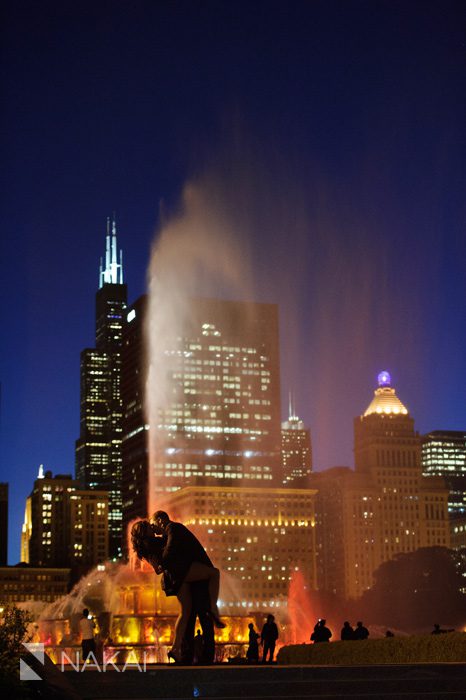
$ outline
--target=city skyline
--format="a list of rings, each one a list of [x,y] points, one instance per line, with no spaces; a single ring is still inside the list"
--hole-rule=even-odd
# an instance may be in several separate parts
[[[58,4],[7,9],[2,80],[4,153],[2,235],[3,318],[8,321],[1,351],[2,413],[0,480],[10,482],[9,562],[17,562],[24,504],[41,462],[55,473],[74,473],[74,445],[79,425],[79,351],[93,344],[93,304],[108,215],[116,208],[119,243],[123,250],[129,304],[143,294],[151,244],[162,220],[176,210],[186,181],[197,181],[234,229],[255,273],[254,301],[279,303],[282,377],[282,419],[286,419],[288,390],[295,392],[297,414],[311,430],[314,470],[340,465],[352,466],[352,420],[367,407],[379,372],[387,369],[419,432],[465,429],[464,393],[466,261],[464,143],[464,38],[460,29],[466,8],[447,2],[442,12],[435,5],[386,3],[295,7],[283,15],[277,3],[256,3],[247,13],[211,3],[156,7],[140,1],[131,11],[116,1],[110,14],[85,2],[78,10],[59,9]]]

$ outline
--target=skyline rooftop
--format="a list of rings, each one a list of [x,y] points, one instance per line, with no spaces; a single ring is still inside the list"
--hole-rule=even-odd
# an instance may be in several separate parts
[[[399,414],[406,415],[410,412],[408,410],[398,397],[395,390],[391,385],[391,378],[389,372],[383,371],[378,375],[378,382],[379,386],[374,392],[374,397],[364,413],[364,417],[375,413],[380,414]]]

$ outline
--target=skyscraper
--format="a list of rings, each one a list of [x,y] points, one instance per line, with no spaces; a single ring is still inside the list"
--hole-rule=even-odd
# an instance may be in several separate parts
[[[147,370],[146,363],[144,323],[147,303],[147,296],[142,296],[129,307],[123,328],[122,367],[122,376],[121,387],[123,418],[122,449],[122,505],[124,534],[130,520],[147,516],[148,488],[148,457],[147,434],[148,426],[145,418],[144,403],[144,395]]]
[[[112,558],[121,556],[122,529],[121,524],[122,511],[121,500],[121,447],[122,425],[121,390],[121,362],[122,330],[127,300],[127,289],[123,281],[122,252],[117,258],[117,243],[115,218],[107,220],[105,267],[101,259],[99,275],[99,288],[96,295],[95,348],[82,350],[81,356],[80,423],[80,436],[76,443],[76,477],[84,489],[104,490],[109,492],[109,551]]]
[[[313,475],[312,484],[318,490],[317,499],[319,552],[322,562],[320,570],[324,580],[323,587],[347,597],[355,598],[372,586],[374,569],[400,552],[411,552],[421,547],[436,546],[449,546],[450,540],[447,506],[448,491],[441,477],[423,477],[421,467],[421,438],[414,428],[414,420],[396,394],[388,372],[380,372],[373,399],[364,413],[354,419],[354,437],[355,471],[348,468],[335,468]]]
[[[158,426],[152,426],[157,436],[151,479],[154,499],[186,485],[216,486],[220,485],[277,486],[281,484],[280,405],[279,351],[278,346],[278,310],[276,305],[208,299],[196,299],[189,302],[190,330],[167,354],[166,371],[169,377],[170,397],[162,409]],[[143,337],[145,302],[141,299],[128,310],[123,346],[124,428],[123,442],[125,459],[124,472],[125,523],[133,517],[146,515],[143,462],[146,457],[147,428],[142,406],[146,370],[143,352]]]
[[[312,455],[310,430],[306,428],[302,420],[297,416],[295,411],[292,406],[291,397],[290,398],[289,415],[288,420],[282,423],[281,430],[281,443],[282,465],[283,472],[282,481],[284,485],[293,485],[296,487],[306,487],[312,471]]]
[[[449,489],[449,513],[451,518],[466,517],[466,431],[446,431],[436,430],[422,436],[422,468],[425,476],[437,475],[442,476]]]
[[[27,500],[21,545],[23,562],[38,566],[67,567],[88,567],[105,561],[108,556],[108,495],[107,491],[85,490],[79,489],[79,483],[69,475],[57,475],[53,477],[50,471],[44,472],[41,465],[31,493]]]

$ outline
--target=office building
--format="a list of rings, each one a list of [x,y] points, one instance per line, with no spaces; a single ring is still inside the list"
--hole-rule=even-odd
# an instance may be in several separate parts
[[[443,478],[449,490],[449,499],[448,506],[450,517],[454,519],[466,516],[466,431],[444,431],[436,430],[422,436],[422,451],[421,455],[423,475],[428,476],[437,475]]]
[[[290,398],[289,415],[288,420],[282,423],[281,434],[282,476],[282,481],[283,485],[293,485],[297,487],[305,487],[307,484],[312,471],[312,452],[310,430],[305,427],[303,422],[296,414]]]
[[[373,585],[373,573],[383,562],[391,559],[397,554],[431,546],[450,546],[450,537],[447,504],[448,491],[441,477],[424,477],[421,468],[421,438],[414,428],[414,421],[406,407],[397,396],[388,372],[382,372],[372,401],[362,416],[358,416],[354,422],[354,434],[355,470],[347,468],[335,468],[312,475],[312,486],[318,490],[316,508],[319,514],[317,522],[319,565],[319,586],[348,598],[356,598]]]
[[[108,491],[80,490],[80,484],[69,475],[56,475],[54,478],[49,470],[44,473],[41,466],[31,494],[26,501],[25,520],[22,531],[21,554],[23,562],[40,567],[80,567],[84,569],[105,561],[108,557]]]
[[[240,487],[217,486],[213,487],[189,486],[167,495],[165,506],[174,519],[181,521],[197,534],[215,565],[222,570],[221,606],[223,611],[234,614],[241,610],[273,609],[287,606],[290,582],[295,572],[300,571],[310,591],[316,588],[315,508],[314,503],[316,491],[311,489]]]
[[[69,584],[70,568],[35,567],[22,563],[14,566],[0,567],[0,607],[26,602],[30,603],[32,601],[49,603],[67,594]]]
[[[147,515],[148,491],[148,425],[145,415],[144,400],[147,374],[145,332],[145,320],[147,297],[142,295],[134,304],[129,307],[123,329],[122,363],[121,389],[123,418],[122,449],[122,495],[123,529],[125,534],[129,523],[133,520]],[[126,539],[124,533],[123,548],[126,554]]]
[[[170,389],[168,397],[158,415],[158,424],[151,429],[151,439],[155,447],[151,460],[148,486],[143,485],[148,426],[142,410],[142,394],[148,368],[140,351],[143,343],[145,302],[140,300],[128,310],[126,326],[124,330],[123,361],[124,422],[123,443],[124,520],[127,524],[132,517],[147,515],[147,496],[152,508],[169,493],[186,485],[275,487],[281,484],[280,392],[278,334],[278,311],[275,305],[203,299],[189,301],[189,330],[164,355],[164,369]]]
[[[117,260],[116,224],[114,219],[107,222],[105,267],[101,260],[99,276],[99,288],[96,294],[95,348],[89,348],[82,351],[81,356],[80,419],[80,436],[76,443],[76,477],[83,488],[109,492],[109,550],[111,558],[121,556],[122,531],[121,476],[122,463],[121,448],[122,431],[121,380],[121,360],[122,330],[127,300],[127,289],[123,281],[122,253]]]

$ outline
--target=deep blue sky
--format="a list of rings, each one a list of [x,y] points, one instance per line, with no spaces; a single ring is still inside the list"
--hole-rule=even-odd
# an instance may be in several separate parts
[[[116,209],[130,300],[144,291],[147,264],[161,200],[168,211],[175,206],[186,179],[205,177],[218,188],[236,226],[247,243],[257,285],[256,298],[281,303],[284,408],[289,387],[295,388],[298,413],[311,425],[316,468],[352,463],[352,419],[369,404],[378,370],[390,369],[398,392],[416,419],[417,430],[466,429],[465,393],[466,287],[466,6],[461,2],[352,1],[278,2],[140,2],[32,2],[17,1],[3,6],[1,77],[2,206],[1,219],[2,309],[0,479],[10,482],[10,563],[17,562],[23,507],[40,463],[56,472],[74,471],[74,443],[79,431],[79,350],[93,343],[94,305],[99,257],[104,253],[105,217]]]

